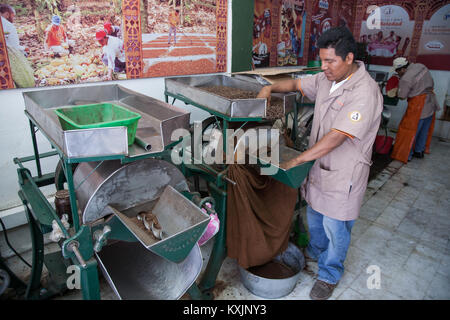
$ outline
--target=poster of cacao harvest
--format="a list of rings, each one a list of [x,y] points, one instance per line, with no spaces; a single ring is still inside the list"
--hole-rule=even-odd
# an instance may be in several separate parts
[[[15,88],[37,87],[139,78],[222,72],[226,71],[226,48],[227,0],[24,0],[2,0],[0,4],[0,12],[2,21],[0,33],[0,61],[4,47],[7,54],[9,66]],[[3,62],[0,68],[8,66]]]

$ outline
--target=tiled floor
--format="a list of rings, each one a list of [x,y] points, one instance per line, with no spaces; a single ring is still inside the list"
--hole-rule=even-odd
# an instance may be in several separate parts
[[[352,239],[345,264],[345,273],[331,298],[339,300],[362,299],[450,299],[450,143],[433,139],[431,149],[432,153],[423,159],[414,159],[405,166],[395,160],[373,180],[369,183],[361,213],[352,230]],[[224,262],[217,279],[221,284],[221,290],[217,290],[215,299],[263,299],[250,293],[240,281],[238,267],[235,260],[227,258]],[[317,269],[317,264],[308,263],[308,269],[301,272],[300,278],[294,290],[282,299],[309,299],[309,292],[314,282],[314,273]],[[28,229],[20,228],[14,232],[9,232],[10,240],[20,250],[26,250],[27,234]],[[10,257],[7,263],[24,279],[30,270],[16,257]],[[381,271],[380,284],[379,289],[369,289],[373,265]],[[101,279],[101,299],[117,299],[105,281]],[[75,290],[58,299],[80,299],[80,292]],[[202,249],[204,260],[208,258],[212,245],[205,245]],[[9,253],[2,236],[0,247],[3,256]],[[49,244],[46,250],[57,250],[56,244]],[[31,255],[28,251],[24,256],[30,262]]]

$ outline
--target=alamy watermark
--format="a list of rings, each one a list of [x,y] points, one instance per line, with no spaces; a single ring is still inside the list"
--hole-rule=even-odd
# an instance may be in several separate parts
[[[79,266],[75,265],[71,265],[67,268],[66,273],[70,274],[67,279],[66,282],[67,288],[71,290],[76,289],[81,289],[81,272]]]
[[[279,152],[280,134],[279,129],[252,128],[245,131],[242,129],[225,129],[225,139],[222,131],[215,128],[203,133],[201,122],[195,122],[193,136],[188,130],[181,128],[174,130],[171,137],[171,141],[177,141],[181,139],[181,143],[174,147],[171,153],[171,159],[174,164],[179,165],[182,163],[187,164],[257,164],[259,159],[262,164],[261,171],[261,175],[271,175],[276,174],[279,168]]]
[[[379,266],[377,265],[371,265],[367,267],[366,272],[367,273],[371,275],[367,278],[367,280],[366,284],[368,289],[381,289],[381,270]]]
[[[370,30],[377,29],[381,29],[381,10],[378,6],[374,5],[371,5],[367,7],[366,11],[369,15],[366,22],[367,28]]]

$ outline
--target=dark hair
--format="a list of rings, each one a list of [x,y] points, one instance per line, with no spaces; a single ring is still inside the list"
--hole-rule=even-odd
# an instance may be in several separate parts
[[[13,7],[7,4],[0,4],[0,13],[2,14],[7,12],[14,13],[15,13],[15,11]]]
[[[347,27],[343,26],[331,28],[326,31],[319,37],[318,41],[318,45],[319,49],[324,48],[334,48],[336,55],[341,57],[344,60],[351,51],[355,56],[357,52],[357,47],[356,42],[352,34]]]

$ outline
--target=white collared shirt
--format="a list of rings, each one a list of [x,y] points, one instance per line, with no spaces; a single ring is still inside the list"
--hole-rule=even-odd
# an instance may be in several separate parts
[[[332,86],[330,89],[330,95],[333,92],[346,82],[350,77],[349,77],[344,80],[343,80],[338,83],[335,82],[337,81],[333,81]]]
[[[24,51],[24,47],[20,45],[19,38],[16,28],[12,23],[2,16],[1,18],[2,22],[3,30],[5,38],[6,44],[9,47],[15,48],[23,52]]]

